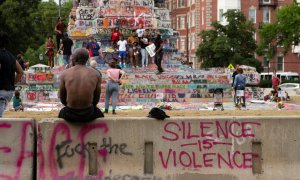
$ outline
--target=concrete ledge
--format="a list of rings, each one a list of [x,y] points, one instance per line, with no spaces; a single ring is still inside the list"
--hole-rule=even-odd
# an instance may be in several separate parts
[[[95,179],[139,179],[196,180],[200,179],[211,180],[219,179],[226,180],[249,180],[256,179],[267,180],[282,179],[287,180],[300,179],[300,132],[300,117],[207,117],[203,118],[195,117],[177,117],[162,121],[146,118],[106,118],[97,120],[92,123],[79,125],[69,124],[60,119],[44,119],[38,123],[37,159],[38,157],[38,180],[62,179],[66,180],[73,179],[88,180]]]
[[[34,119],[11,119],[5,118],[7,119],[0,119],[0,180],[30,180],[35,178],[34,165],[34,148],[35,142]]]

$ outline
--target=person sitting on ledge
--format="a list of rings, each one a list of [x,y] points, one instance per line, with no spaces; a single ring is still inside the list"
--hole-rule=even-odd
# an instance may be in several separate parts
[[[64,71],[60,77],[60,97],[61,103],[66,106],[60,110],[59,118],[62,118],[69,122],[88,122],[100,117],[105,117],[101,111],[97,106],[98,101],[99,102],[101,90],[101,78],[100,73],[91,68],[86,67],[85,65],[89,58],[89,54],[87,50],[83,48],[78,48],[80,49],[76,49],[72,57],[75,66]]]

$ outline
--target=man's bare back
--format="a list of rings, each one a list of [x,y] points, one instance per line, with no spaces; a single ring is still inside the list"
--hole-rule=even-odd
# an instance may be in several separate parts
[[[82,109],[87,108],[92,106],[96,106],[100,98],[101,88],[101,78],[99,72],[91,68],[88,68],[83,65],[75,65],[75,66],[63,72],[61,76],[61,91],[65,91],[65,93],[61,92],[61,100],[63,104],[70,108],[77,109]]]
[[[92,68],[87,68],[85,65],[89,57],[89,54],[87,50],[83,48],[75,49],[72,60],[75,65],[71,68],[63,72],[60,78],[60,98],[65,107],[61,109],[59,113],[59,117],[64,119],[70,122],[88,122],[100,117],[105,117],[101,111],[97,106],[98,101],[99,102],[101,90],[101,77],[100,73],[96,70]]]

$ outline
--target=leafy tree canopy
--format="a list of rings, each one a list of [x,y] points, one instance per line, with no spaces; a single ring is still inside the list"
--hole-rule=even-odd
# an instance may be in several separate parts
[[[30,66],[40,62],[39,55],[45,51],[44,46],[48,35],[55,35],[54,28],[57,20],[58,14],[58,5],[54,1],[44,2],[40,0],[0,0],[0,31],[4,31],[8,33],[10,38],[10,45],[9,43],[8,48],[13,54],[17,55],[21,51],[25,52],[25,59],[30,61]],[[61,9],[61,15],[63,19],[68,20],[69,13],[72,6],[72,1],[64,4]]]
[[[276,17],[276,21],[273,23],[263,25],[262,29],[259,30],[260,42],[258,45],[257,52],[260,55],[266,55],[270,60],[276,54],[276,50],[278,46],[283,47],[285,54],[291,49],[292,45],[299,43],[300,37],[300,6],[294,1],[292,4],[283,6],[283,7],[277,10]]]
[[[256,43],[253,37],[255,30],[252,22],[246,20],[246,18],[241,11],[234,10],[229,10],[223,15],[226,19],[228,23],[226,25],[222,25],[221,23],[216,21],[212,23],[213,29],[209,30],[203,30],[200,34],[202,41],[199,46],[196,53],[197,56],[201,62],[203,68],[212,67],[227,67],[230,63],[235,64],[241,64],[248,65],[256,67],[257,71],[260,72],[262,71],[261,63],[255,59],[254,55],[256,48]]]

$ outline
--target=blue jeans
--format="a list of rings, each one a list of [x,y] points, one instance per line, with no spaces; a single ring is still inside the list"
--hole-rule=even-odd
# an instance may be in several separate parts
[[[114,82],[110,81],[107,81],[106,87],[105,104],[105,109],[109,109],[109,101],[111,96],[112,98],[112,109],[115,110],[116,108],[118,95],[120,87],[119,88],[119,83]]]
[[[15,91],[12,91],[0,90],[0,118],[2,118],[3,113],[6,108],[7,104],[9,103],[13,96],[14,92]]]
[[[148,54],[147,50],[142,48],[141,50],[142,60],[142,67],[148,66]]]
[[[63,55],[64,65],[68,65],[70,62],[69,63],[70,57],[70,55]]]

